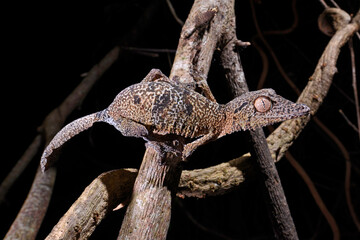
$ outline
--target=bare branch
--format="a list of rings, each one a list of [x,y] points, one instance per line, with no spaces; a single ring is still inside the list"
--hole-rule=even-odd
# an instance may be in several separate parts
[[[104,173],[97,177],[84,191],[54,227],[46,239],[88,239],[97,226],[107,214],[111,213],[114,208],[121,203],[127,200],[130,196],[137,173],[137,169],[121,169]]]
[[[181,198],[190,197],[205,198],[203,197],[222,195],[230,191],[233,191],[235,187],[239,186],[245,179],[245,176],[249,177],[253,174],[254,170],[253,166],[250,161],[250,153],[239,158],[218,165],[203,169],[199,169],[188,171],[186,170],[182,172],[181,178],[178,189],[177,196]]]
[[[290,153],[288,150],[285,155],[286,158],[295,169],[304,181],[307,186],[320,210],[324,216],[331,228],[333,233],[333,239],[336,240],[340,239],[340,233],[339,228],[334,218],[329,211],[326,206],[316,188],[313,182],[310,178],[308,174],[306,172],[302,167]]]
[[[8,191],[12,186],[13,184],[18,178],[34,157],[38,151],[41,145],[41,140],[42,140],[40,135],[37,135],[16,164],[9,173],[6,177],[1,184],[0,189],[0,204],[3,202]]]
[[[352,84],[354,95],[355,104],[355,108],[357,120],[357,126],[359,138],[360,141],[360,112],[359,101],[357,85],[356,71],[355,56],[353,46],[353,42],[351,38],[349,41],[349,46],[351,59],[352,73]]]
[[[176,21],[177,22],[182,26],[184,25],[184,22],[178,17],[174,8],[170,0],[166,0],[166,2],[168,6],[171,13]]]
[[[340,113],[347,123],[353,130],[359,134],[359,130],[358,129],[349,119],[342,110],[343,109],[339,109],[339,113]]]

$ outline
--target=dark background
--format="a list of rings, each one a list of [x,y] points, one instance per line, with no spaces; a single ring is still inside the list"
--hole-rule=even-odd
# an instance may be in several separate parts
[[[41,3],[27,2],[17,2],[3,5],[2,38],[2,118],[3,140],[2,147],[3,157],[0,170],[0,181],[4,178],[33,139],[45,116],[63,100],[82,79],[81,74],[86,72],[126,35],[138,36],[120,44],[129,47],[176,50],[181,27],[171,15],[165,1],[66,1]],[[37,239],[43,239],[90,182],[104,171],[120,168],[139,168],[145,147],[143,140],[123,137],[112,127],[101,123],[71,140],[63,151],[62,160],[58,165],[58,174],[50,207]],[[223,239],[210,231],[225,235],[232,239],[272,239],[271,225],[267,216],[263,195],[258,178],[252,178],[231,194],[203,199],[184,199],[174,203],[168,239]],[[326,134],[311,121],[290,150],[297,160],[309,174],[328,208],[335,218],[340,228],[342,239],[358,239],[359,235],[352,221],[346,204],[344,187],[345,161],[337,147]],[[266,37],[285,70],[300,89],[304,87],[329,39],[317,29],[317,18],[323,9],[319,1],[298,1],[296,7],[300,23],[292,34]],[[337,65],[338,70],[328,96],[316,116],[336,135],[349,151],[352,163],[351,193],[356,212],[360,217],[359,158],[359,135],[347,124],[338,111],[342,109],[352,122],[356,123],[355,108],[351,83],[351,67],[348,47],[344,46]],[[159,68],[168,76],[175,53],[142,54],[136,51],[125,51],[107,73],[98,81],[80,107],[69,116],[68,121],[105,108],[122,89],[141,80],[152,68]],[[286,159],[282,159],[277,165],[282,182],[300,239],[332,239],[331,230],[302,180]],[[237,133],[201,147],[184,165],[184,169],[204,168],[229,160],[249,151],[244,133]],[[9,193],[6,202],[0,206],[1,218],[0,236],[4,236],[26,197],[39,162],[39,155],[28,167]],[[276,30],[288,28],[292,23],[291,1],[264,1],[255,3],[259,24],[263,30]],[[237,31],[238,38],[249,42],[256,33],[248,1],[236,1]],[[250,89],[254,91],[263,65],[256,49],[251,46],[241,52],[242,62]],[[209,76],[209,83],[218,102],[225,103],[232,99],[216,53]],[[121,209],[103,221],[91,239],[116,239],[125,210]],[[295,102],[297,97],[283,79],[269,56],[270,70],[265,87],[272,87],[279,94]],[[188,0],[172,0],[179,17],[185,20],[193,2]],[[139,18],[150,4],[157,4],[150,22],[132,32]],[[337,2],[349,13],[355,13],[359,8],[359,0]],[[359,39],[354,42],[359,71]],[[196,223],[189,218],[186,213],[191,214]],[[205,232],[198,224],[209,230]]]

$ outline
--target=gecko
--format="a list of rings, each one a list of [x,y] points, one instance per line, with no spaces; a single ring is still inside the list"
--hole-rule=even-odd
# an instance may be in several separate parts
[[[304,104],[294,103],[278,95],[271,89],[263,89],[246,93],[225,104],[220,104],[205,97],[178,82],[171,81],[159,69],[152,69],[148,75],[139,83],[130,86],[121,91],[107,108],[72,121],[60,130],[50,142],[43,152],[41,159],[41,167],[44,172],[48,167],[48,158],[52,155],[53,151],[61,146],[71,138],[81,132],[91,127],[96,122],[104,122],[113,126],[125,136],[142,138],[148,142],[151,137],[158,136],[174,135],[184,137],[187,141],[182,152],[182,158],[186,159],[193,153],[196,148],[208,142],[213,141],[226,135],[242,130],[254,129],[278,122],[303,116],[309,114],[310,108]]]

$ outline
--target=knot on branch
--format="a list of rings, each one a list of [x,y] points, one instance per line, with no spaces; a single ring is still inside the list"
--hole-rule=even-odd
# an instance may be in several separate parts
[[[350,15],[346,12],[338,8],[326,8],[320,15],[318,19],[318,26],[321,32],[328,36],[333,36],[337,30],[341,29],[351,21],[351,19]]]

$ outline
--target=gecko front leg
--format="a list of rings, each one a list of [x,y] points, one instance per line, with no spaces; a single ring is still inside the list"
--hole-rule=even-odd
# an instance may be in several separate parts
[[[149,133],[145,126],[132,120],[121,117],[118,117],[116,120],[110,117],[104,119],[104,121],[115,127],[118,131],[120,131],[123,136],[140,138],[141,137],[146,137],[150,134]]]
[[[214,131],[210,131],[209,133],[194,141],[185,145],[184,147],[183,154],[183,160],[185,160],[200,146],[212,140],[217,138],[218,134],[213,132]]]

